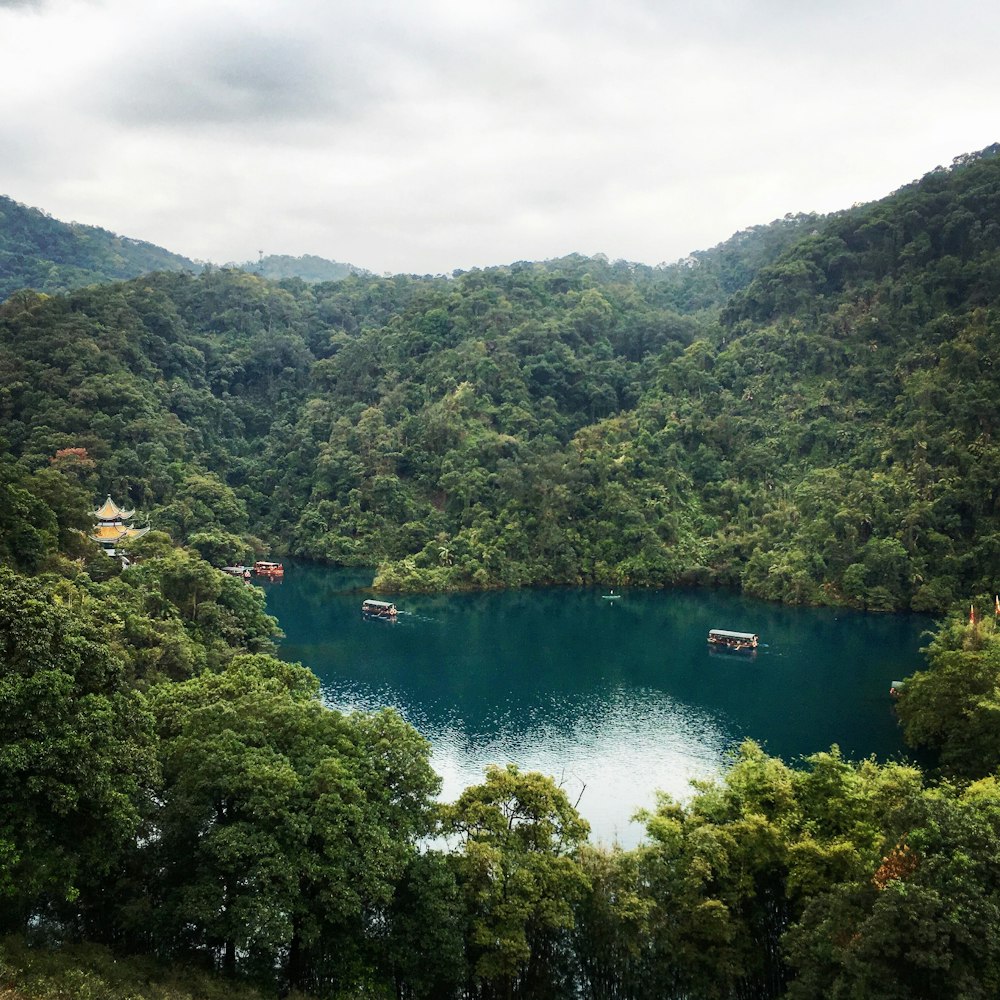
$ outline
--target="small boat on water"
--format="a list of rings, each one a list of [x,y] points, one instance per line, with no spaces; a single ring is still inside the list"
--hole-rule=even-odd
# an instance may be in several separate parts
[[[759,638],[757,634],[718,629],[709,630],[707,641],[710,646],[739,652],[754,651],[759,647]]]
[[[254,565],[253,570],[256,575],[274,578],[281,578],[284,574],[283,565],[279,563],[264,561],[257,561]]]
[[[606,595],[602,595],[602,599],[607,600],[617,600],[621,598],[622,594],[616,594],[612,588],[610,593]]]
[[[387,602],[369,599],[362,601],[362,613],[365,618],[376,618],[393,621],[397,620],[398,612],[394,604]]]

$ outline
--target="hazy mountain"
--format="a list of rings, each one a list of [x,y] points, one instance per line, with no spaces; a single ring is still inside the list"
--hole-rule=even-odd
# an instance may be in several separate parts
[[[158,271],[200,272],[205,265],[145,241],[118,235],[98,227],[57,220],[43,211],[0,195],[0,302],[19,289],[29,288],[48,294],[66,292],[90,285],[130,279]],[[310,284],[340,280],[351,274],[368,274],[362,268],[314,256],[268,255],[255,262],[225,265],[275,280],[299,277]]]
[[[339,262],[308,254],[303,256],[280,255],[265,255],[255,262],[249,261],[236,265],[242,270],[273,280],[278,280],[297,277],[309,283],[317,283],[341,280],[351,274],[369,274],[366,270],[347,263]]]
[[[155,271],[200,271],[200,264],[147,242],[117,235],[101,228],[56,220],[42,211],[0,196],[0,302],[17,289],[28,288],[51,294],[89,285],[132,278]]]

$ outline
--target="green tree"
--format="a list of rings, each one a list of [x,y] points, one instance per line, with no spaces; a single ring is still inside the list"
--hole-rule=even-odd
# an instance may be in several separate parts
[[[196,532],[188,536],[187,544],[199,553],[202,559],[214,566],[218,567],[247,564],[253,558],[253,546],[243,537],[218,530]]]
[[[230,972],[240,964],[250,971],[272,970],[283,962],[285,980],[296,986],[348,988],[374,975],[380,964],[372,933],[415,849],[415,838],[428,830],[428,799],[438,784],[428,764],[428,744],[392,713],[346,717],[321,705],[316,678],[303,668],[260,655],[235,657],[222,671],[155,688],[151,695],[162,744],[164,783],[153,819],[160,835],[147,845],[147,868],[156,909],[150,914],[161,940],[178,952],[192,948],[209,952]]]
[[[26,489],[9,480],[5,481],[4,471],[0,468],[0,560],[30,573],[39,570],[48,556],[56,549],[58,537],[58,522],[53,512]]]
[[[574,912],[573,946],[584,996],[594,1000],[634,1000],[655,994],[649,967],[651,929],[656,910],[654,901],[646,890],[641,864],[642,852],[584,846],[577,857],[589,884],[589,890],[577,901]]]
[[[1000,634],[994,617],[989,615],[974,624],[968,622],[965,610],[952,614],[939,628],[926,648],[927,668],[908,678],[897,708],[907,742],[914,747],[927,747],[940,752],[942,767],[952,775],[968,778],[982,777],[1000,768]]]
[[[786,949],[795,977],[788,990],[789,999],[828,996],[836,1000],[858,997],[878,997],[920,1000],[946,996],[971,1000],[995,996],[1000,988],[1000,949],[993,933],[1000,900],[1000,800],[995,780],[990,778],[959,795],[949,787],[924,793],[915,803],[910,827],[904,836],[887,842],[884,856],[858,878],[833,885],[810,901],[800,923],[787,934]]]
[[[564,791],[550,778],[537,773],[522,773],[515,765],[489,767],[484,784],[467,788],[455,803],[443,808],[443,833],[458,837],[460,849],[455,862],[468,910],[467,951],[475,994],[484,998],[553,997],[565,991],[565,934],[573,927],[573,902],[587,890],[587,879],[573,854],[588,835],[588,826],[569,801]]]
[[[446,854],[436,851],[425,851],[412,859],[397,888],[389,913],[388,953],[396,995],[401,1000],[437,1000],[457,995],[467,979],[464,945],[464,907],[454,868]]]
[[[42,913],[65,915],[75,908],[66,906],[89,889],[100,895],[99,884],[131,845],[156,773],[152,720],[141,695],[130,689],[128,666],[113,612],[68,583],[25,579],[0,568],[0,740],[0,894],[8,899],[1,911],[7,930],[23,929],[27,920]]]
[[[646,818],[650,844],[642,850],[642,875],[656,908],[650,915],[649,981],[669,997],[724,998],[740,991],[759,997],[776,996],[784,980],[778,945],[788,918],[786,891],[788,839],[784,829],[796,806],[791,770],[747,740],[722,783],[695,783],[698,793],[688,809],[663,797],[655,813]]]
[[[181,549],[167,548],[159,537],[148,543],[146,538],[139,541],[138,553],[154,551],[158,554],[144,558],[120,577],[117,585],[120,591],[139,601],[146,615],[155,621],[179,621],[206,652],[209,665],[216,666],[226,661],[237,651],[268,652],[273,649],[273,639],[278,633],[276,619],[266,614],[264,594],[259,588],[245,586],[242,580],[224,574],[196,555]]]

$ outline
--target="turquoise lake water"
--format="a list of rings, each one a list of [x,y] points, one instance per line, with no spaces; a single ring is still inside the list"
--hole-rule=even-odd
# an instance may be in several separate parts
[[[717,774],[730,751],[747,736],[789,761],[836,744],[852,759],[875,754],[880,760],[906,755],[888,693],[891,681],[918,669],[931,618],[909,615],[869,615],[837,609],[801,609],[763,603],[726,592],[698,590],[624,590],[619,601],[604,600],[607,589],[557,588],[468,594],[377,596],[395,601],[401,612],[396,623],[362,618],[359,607],[372,574],[288,564],[283,583],[264,583],[269,608],[286,634],[279,651],[284,658],[305,663],[319,676],[327,702],[343,710],[392,706],[433,742],[433,764],[444,781],[443,796],[451,801],[467,785],[478,783],[487,764],[511,762],[555,776],[592,826],[592,839],[632,846],[642,837],[642,827],[630,819],[636,809],[653,807],[656,789],[684,797],[690,778]],[[705,643],[710,627],[757,632],[763,645],[754,656],[713,651]]]

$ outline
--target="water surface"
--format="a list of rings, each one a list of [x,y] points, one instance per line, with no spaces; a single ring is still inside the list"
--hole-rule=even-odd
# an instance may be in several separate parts
[[[837,743],[848,757],[896,757],[905,753],[888,694],[890,682],[921,666],[919,649],[932,622],[921,616],[869,615],[841,610],[787,608],[721,592],[698,590],[623,590],[620,600],[604,600],[607,589],[558,588],[467,594],[394,596],[401,613],[397,623],[362,619],[359,607],[371,574],[287,564],[284,582],[265,585],[269,609],[286,633],[280,655],[306,664],[320,677],[326,701],[340,709],[394,707],[433,742],[433,765],[444,781],[443,797],[453,799],[468,785],[480,782],[487,764],[512,762],[556,777],[592,825],[594,839],[632,846],[643,832],[631,818],[636,809],[654,807],[656,789],[683,797],[691,778],[716,774],[730,751],[747,736],[789,761]],[[764,645],[754,656],[709,650],[704,640],[710,627],[758,632]]]

